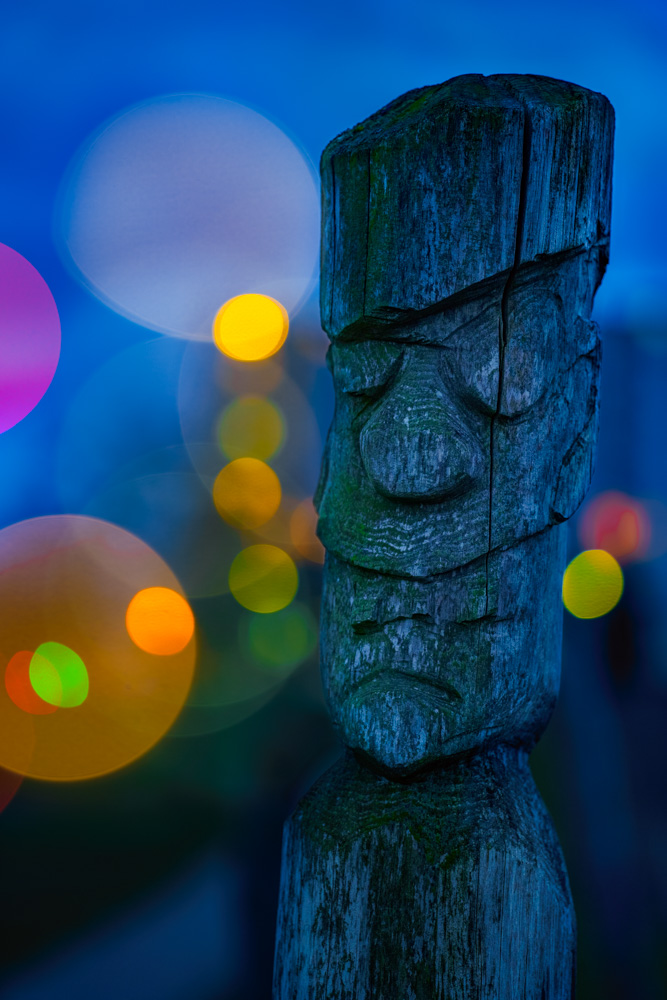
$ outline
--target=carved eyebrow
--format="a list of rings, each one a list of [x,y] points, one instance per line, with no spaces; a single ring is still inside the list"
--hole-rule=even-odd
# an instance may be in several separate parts
[[[449,346],[451,340],[477,332],[482,335],[497,333],[500,315],[501,296],[481,303],[470,302],[424,315],[403,318],[401,322],[386,324],[377,323],[362,330],[333,338],[332,343],[337,346],[348,346],[376,344],[393,344],[400,347],[415,345],[438,348]]]

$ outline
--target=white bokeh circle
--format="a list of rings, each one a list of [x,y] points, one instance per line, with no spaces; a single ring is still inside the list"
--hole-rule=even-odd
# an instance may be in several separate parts
[[[62,185],[56,217],[56,239],[64,261],[96,296],[122,315],[153,330],[192,340],[210,340],[214,314],[227,299],[248,292],[268,294],[281,302],[291,316],[307,298],[315,283],[319,249],[319,194],[317,174],[305,155],[283,130],[253,109],[213,95],[178,94],[159,97],[128,108],[99,129],[77,154]]]

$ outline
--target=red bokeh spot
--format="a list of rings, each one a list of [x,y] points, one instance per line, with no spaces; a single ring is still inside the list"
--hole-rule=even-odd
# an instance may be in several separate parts
[[[607,491],[593,498],[585,509],[579,522],[578,534],[582,545],[585,549],[603,549],[611,554],[620,562],[627,562],[643,558],[647,553],[651,536],[651,525],[648,513],[644,505],[636,499],[617,491]]]
[[[32,715],[43,715],[50,714],[56,711],[58,706],[47,703],[35,692],[30,681],[29,670],[33,652],[29,651],[21,651],[14,654],[7,664],[5,675],[5,686],[8,694],[15,706]]]

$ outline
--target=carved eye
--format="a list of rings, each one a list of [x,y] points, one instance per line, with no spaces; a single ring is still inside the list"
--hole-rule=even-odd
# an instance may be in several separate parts
[[[349,395],[362,396],[374,396],[379,394],[384,387],[394,376],[400,366],[403,350],[394,344],[377,341],[366,341],[358,343],[332,345],[330,352],[330,365],[336,386]]]
[[[554,296],[546,297],[542,290],[529,288],[511,295],[508,305],[508,337],[505,355],[503,389],[500,410],[504,416],[517,416],[531,408],[544,394],[558,371],[559,349],[563,342],[563,321],[561,304]]]
[[[444,363],[450,383],[461,396],[483,412],[489,414],[495,413],[498,401],[499,355],[499,308],[492,307],[457,329],[447,340],[444,351]]]

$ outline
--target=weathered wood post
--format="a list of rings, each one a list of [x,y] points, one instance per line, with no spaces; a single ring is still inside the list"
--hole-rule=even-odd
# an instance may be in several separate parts
[[[274,1000],[563,1000],[572,996],[575,964],[574,914],[561,849],[527,766],[528,754],[550,718],[559,685],[565,526],[589,486],[596,438],[600,349],[590,310],[608,258],[613,112],[606,98],[568,83],[540,77],[470,75],[409,93],[333,141],[323,153],[322,319],[332,341],[329,357],[337,401],[319,489],[320,534],[328,551],[322,615],[322,672],[330,711],[348,752],[305,796],[285,828],[274,984]]]

